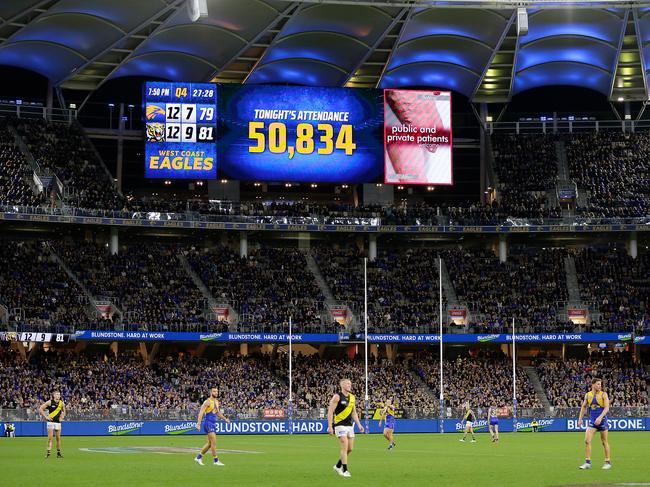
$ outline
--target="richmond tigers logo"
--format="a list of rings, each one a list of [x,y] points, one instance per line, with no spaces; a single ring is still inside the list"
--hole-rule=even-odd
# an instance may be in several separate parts
[[[165,142],[165,123],[147,123],[146,126],[147,141],[152,142]]]

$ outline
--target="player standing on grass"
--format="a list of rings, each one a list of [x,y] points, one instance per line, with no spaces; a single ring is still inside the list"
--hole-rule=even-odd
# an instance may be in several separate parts
[[[208,440],[194,460],[200,465],[204,465],[202,459],[204,454],[210,449],[213,457],[213,464],[216,466],[225,466],[219,461],[216,448],[216,440],[217,418],[218,417],[228,423],[231,421],[223,415],[219,408],[219,401],[217,400],[218,388],[212,387],[209,398],[205,400],[199,412],[197,422],[197,430],[201,432],[201,423],[204,419],[203,430],[207,435]]]
[[[605,459],[602,469],[608,470],[611,469],[610,449],[608,441],[608,422],[607,413],[609,412],[610,404],[607,393],[602,390],[602,380],[598,378],[593,378],[590,392],[586,393],[580,411],[578,423],[582,428],[584,412],[589,408],[591,424],[587,425],[585,436],[585,463],[578,468],[585,470],[591,468],[591,445],[592,439],[596,431],[600,432],[601,439],[604,449]]]
[[[345,378],[340,380],[340,384],[341,392],[334,394],[330,401],[327,414],[328,428],[327,430],[329,435],[335,434],[339,440],[340,444],[340,457],[337,463],[333,468],[340,475],[346,477],[351,477],[348,467],[348,457],[353,449],[355,435],[354,428],[352,421],[358,426],[360,432],[363,433],[364,429],[359,420],[356,408],[356,402],[355,397],[351,392],[351,380]]]
[[[498,417],[497,410],[496,406],[490,406],[488,410],[488,425],[491,436],[492,443],[493,442],[499,443],[499,422]]]
[[[54,391],[51,399],[42,404],[39,409],[40,415],[44,418],[47,423],[47,427],[48,437],[46,458],[49,458],[51,454],[52,442],[53,435],[55,435],[56,440],[57,458],[63,458],[61,451],[61,425],[66,413],[64,402],[59,391]]]
[[[464,442],[466,437],[468,433],[471,433],[472,437],[471,443],[476,443],[476,440],[473,428],[473,424],[476,420],[476,416],[470,407],[469,402],[466,402],[464,406],[465,410],[462,422],[466,423],[465,424],[463,437],[458,441]]]
[[[393,435],[395,427],[395,408],[392,402],[392,398],[388,398],[382,411],[378,425],[380,428],[383,420],[385,422],[385,426],[383,432],[384,437],[388,440],[389,443],[388,450],[392,450],[395,446],[394,438]]]

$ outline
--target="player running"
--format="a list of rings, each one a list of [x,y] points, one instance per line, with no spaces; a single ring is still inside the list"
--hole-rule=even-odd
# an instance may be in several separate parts
[[[392,402],[392,398],[388,398],[382,411],[378,425],[380,428],[383,420],[385,422],[385,426],[383,432],[384,437],[388,440],[389,443],[388,450],[392,450],[395,446],[393,435],[395,427],[395,415],[394,406]]]
[[[339,440],[340,444],[340,457],[337,463],[333,468],[338,474],[344,477],[351,477],[348,467],[348,457],[353,449],[355,435],[354,428],[352,421],[358,426],[360,432],[363,433],[364,429],[359,420],[356,408],[356,402],[354,394],[351,393],[351,380],[345,378],[340,380],[340,384],[341,392],[334,394],[330,401],[327,414],[328,428],[327,430],[329,435],[335,434]]]
[[[47,427],[48,437],[46,458],[49,458],[51,454],[52,442],[53,435],[55,435],[56,440],[57,458],[63,458],[61,451],[61,423],[64,419],[66,412],[64,402],[61,398],[61,393],[55,390],[52,394],[52,398],[41,405],[39,409],[40,415],[44,418],[47,423]]]
[[[583,421],[583,416],[588,408],[590,411],[590,418],[591,422],[587,426],[585,434],[585,463],[579,467],[581,470],[591,469],[591,445],[592,439],[596,431],[600,432],[601,439],[604,449],[605,459],[602,469],[608,470],[612,468],[610,457],[610,449],[608,441],[608,422],[607,413],[609,412],[610,402],[607,393],[602,390],[602,380],[598,378],[592,378],[592,384],[591,391],[586,393],[581,408],[578,422],[580,427],[582,427]]]
[[[212,387],[209,398],[205,400],[199,412],[197,422],[197,430],[201,432],[201,423],[204,419],[203,427],[203,431],[207,434],[208,440],[194,460],[200,465],[204,465],[202,459],[204,454],[210,449],[213,457],[213,465],[218,466],[225,466],[219,461],[216,448],[216,427],[217,417],[223,420],[227,423],[230,423],[230,419],[226,418],[219,409],[219,402],[217,399],[218,391],[218,387]]]
[[[488,414],[487,416],[489,431],[491,435],[491,441],[497,443],[499,442],[499,421],[497,411],[497,406],[490,406],[488,409]]]
[[[462,422],[466,423],[465,424],[463,437],[459,441],[464,443],[467,434],[471,432],[472,438],[471,442],[476,444],[475,434],[473,428],[473,424],[476,420],[476,417],[473,411],[471,410],[469,402],[466,402],[464,405],[465,410]]]

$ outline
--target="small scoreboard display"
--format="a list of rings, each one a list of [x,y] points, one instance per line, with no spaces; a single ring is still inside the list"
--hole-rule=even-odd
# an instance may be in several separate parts
[[[145,86],[144,101],[144,110],[146,137],[146,145],[145,150],[146,162],[145,177],[150,178],[179,179],[215,179],[217,175],[216,141],[217,121],[217,88],[215,84],[196,83],[147,82]]]

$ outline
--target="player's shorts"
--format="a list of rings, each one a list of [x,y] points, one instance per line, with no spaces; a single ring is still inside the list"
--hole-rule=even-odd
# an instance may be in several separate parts
[[[59,422],[47,422],[47,428],[48,430],[61,431],[61,423]]]
[[[213,433],[217,434],[217,423],[208,422],[204,422],[203,426],[203,430],[205,434]]]
[[[394,430],[395,428],[395,420],[396,419],[392,418],[393,419],[387,418],[385,424],[385,429],[389,429]]]
[[[609,426],[608,425],[608,419],[603,419],[599,425],[595,425],[595,419],[591,421],[588,427],[595,429],[597,431],[607,431]]]
[[[464,426],[468,427],[472,427],[473,426],[473,422],[471,421],[466,421],[466,425]]]
[[[335,426],[334,430],[336,437],[340,438],[341,437],[355,438],[354,426]]]
[[[489,425],[490,424],[492,426],[498,426],[499,424],[499,423],[498,419],[494,418],[496,419],[490,419]]]

